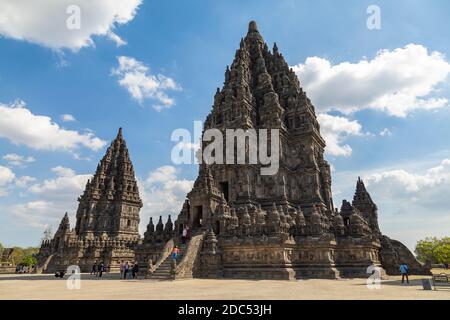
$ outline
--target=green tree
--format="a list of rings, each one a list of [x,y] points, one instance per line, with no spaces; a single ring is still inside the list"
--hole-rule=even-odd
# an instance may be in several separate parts
[[[27,255],[23,257],[19,265],[26,266],[30,267],[35,265],[37,264],[37,260],[34,256],[30,255]]]
[[[415,251],[419,260],[423,262],[436,263],[450,263],[450,237],[445,237],[441,239],[434,237],[428,237],[418,241],[416,247]]]
[[[19,247],[13,247],[12,256],[11,255],[14,264],[18,264],[22,260],[24,256],[24,252],[23,248]]]
[[[25,248],[19,247],[14,247],[13,250],[12,255],[13,263],[17,265],[17,264],[21,264],[25,257],[29,256],[32,257],[37,253],[39,249],[34,247],[29,247]]]

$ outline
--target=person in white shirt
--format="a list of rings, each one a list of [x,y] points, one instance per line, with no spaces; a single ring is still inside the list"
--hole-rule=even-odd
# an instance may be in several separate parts
[[[187,235],[187,231],[186,227],[184,227],[182,233],[182,243],[185,244],[186,242]]]

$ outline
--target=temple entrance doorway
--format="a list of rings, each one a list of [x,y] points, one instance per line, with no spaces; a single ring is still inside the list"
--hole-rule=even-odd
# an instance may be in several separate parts
[[[226,181],[224,182],[220,182],[220,189],[221,191],[224,195],[225,200],[228,202],[229,202],[229,191],[228,182]]]
[[[203,206],[199,205],[201,206],[195,206],[194,209],[193,222],[193,226],[194,228],[198,228],[202,226],[203,214]]]

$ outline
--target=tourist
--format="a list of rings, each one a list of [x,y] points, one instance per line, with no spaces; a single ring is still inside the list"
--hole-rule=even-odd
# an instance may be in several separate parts
[[[182,243],[184,244],[186,243],[187,233],[187,229],[188,228],[184,227],[182,233]]]
[[[120,277],[121,279],[124,278],[124,271],[125,265],[123,259],[120,264]]]
[[[91,273],[89,274],[93,275],[91,274],[97,275],[97,261],[95,261],[92,267]]]
[[[173,250],[172,248],[171,256],[174,261],[178,260],[177,259],[177,258],[179,251],[178,246],[174,246]]]
[[[98,276],[101,277],[102,277],[102,275],[105,270],[105,268],[103,262],[101,262],[98,267]]]
[[[129,265],[128,261],[127,261],[124,266],[124,277],[122,278],[127,279],[127,277],[129,269]]]
[[[137,262],[135,262],[134,266],[133,264],[132,273],[132,278],[135,279],[137,278],[139,270],[139,267]]]
[[[408,285],[409,283],[409,279],[408,275],[409,269],[407,265],[403,262],[400,266],[400,269],[399,267],[402,277],[402,285],[404,282],[405,277]]]
[[[188,240],[189,242],[190,238],[190,229],[187,225],[186,228],[186,240]]]

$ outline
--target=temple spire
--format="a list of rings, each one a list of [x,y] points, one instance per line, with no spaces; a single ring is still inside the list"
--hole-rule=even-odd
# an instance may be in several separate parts
[[[95,173],[91,180],[86,184],[86,188],[79,200],[80,204],[77,211],[77,221],[75,229],[78,234],[102,234],[105,232],[110,235],[116,235],[120,234],[138,236],[137,223],[139,219],[139,210],[142,205],[132,164],[123,134],[122,128],[119,128],[116,137],[111,143],[104,156],[99,163]],[[125,210],[130,210],[133,206],[132,219],[127,216],[126,223],[128,230],[121,230],[125,228],[122,223],[117,222],[111,223],[110,219],[119,219]],[[103,228],[95,231],[95,226],[86,222],[87,221],[96,220]],[[110,213],[106,214],[102,211],[107,208],[114,208],[115,214]],[[114,226],[120,226],[118,229]]]
[[[249,22],[248,31],[248,33],[257,32],[258,32],[258,30],[256,22],[252,20],[252,21]]]

